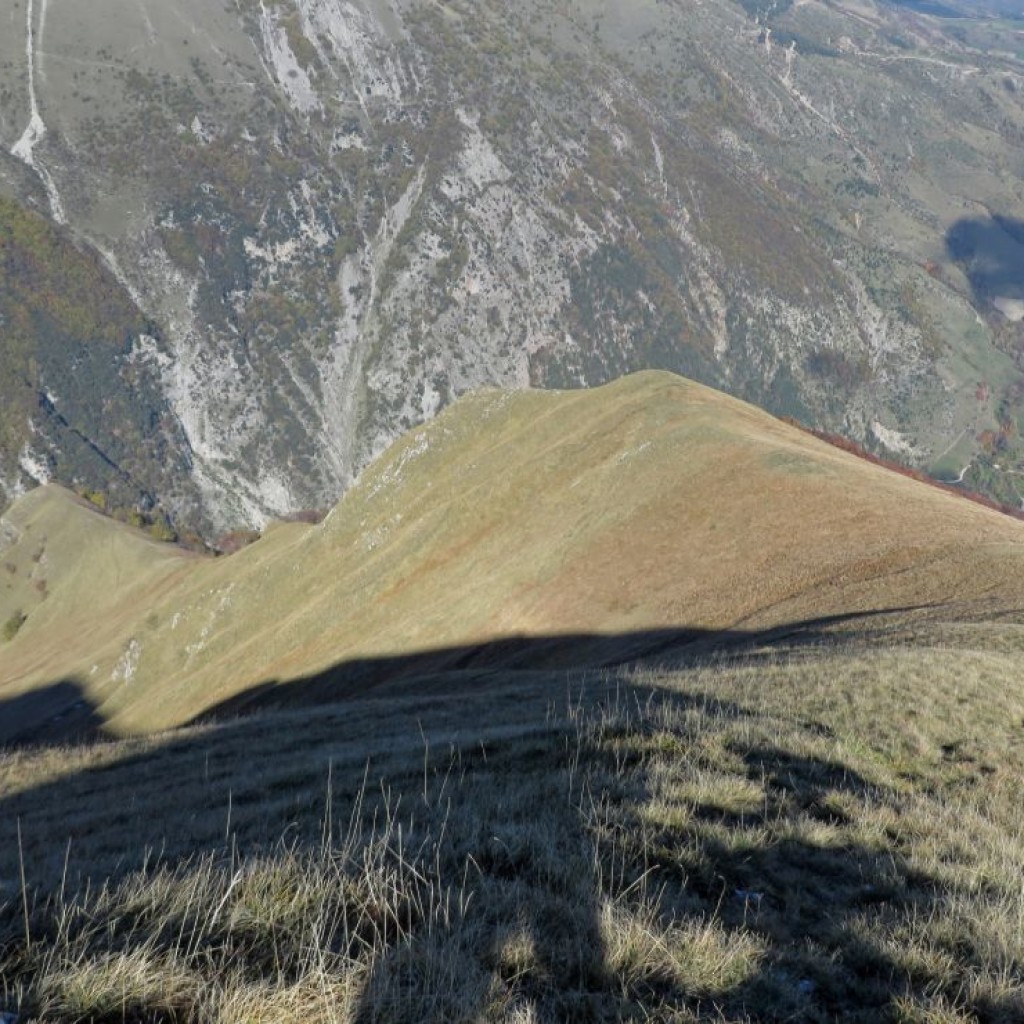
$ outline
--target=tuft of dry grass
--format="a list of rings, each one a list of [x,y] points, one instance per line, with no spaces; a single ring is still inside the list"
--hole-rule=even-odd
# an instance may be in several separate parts
[[[540,678],[511,686],[288,712],[118,744],[2,755],[2,819],[21,821],[30,940],[26,941],[17,849],[0,844],[0,905],[0,1005],[31,1021],[521,1021],[871,1021],[1010,1022],[1024,1019],[1024,855],[1018,802],[1024,767],[1024,696],[1008,686],[1020,657],[1014,644],[971,646],[979,633],[963,625],[955,648],[939,626],[904,643],[781,648],[669,670]]]

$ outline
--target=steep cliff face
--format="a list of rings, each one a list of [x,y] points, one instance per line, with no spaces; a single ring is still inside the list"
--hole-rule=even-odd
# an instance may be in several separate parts
[[[1023,193],[1024,69],[1014,54],[997,53],[993,21],[941,19],[871,3],[743,4],[606,0],[586,5],[550,0],[427,3],[416,0],[242,0],[219,6],[200,0],[98,0],[86,10],[45,0],[22,0],[0,15],[0,191],[47,216],[76,251],[97,254],[132,310],[108,379],[145,378],[144,399],[105,417],[108,428],[148,412],[163,470],[150,489],[179,517],[214,527],[329,503],[393,437],[479,384],[591,386],[638,367],[673,368],[781,411],[847,432],[943,472],[980,473],[978,434],[1000,437],[1008,469],[1019,394],[1015,281],[989,292],[976,274],[992,214],[1010,218]],[[63,441],[36,430],[45,410],[28,410],[0,456],[0,484],[8,495],[59,463],[66,482],[89,474],[59,455]],[[971,247],[947,248],[948,235],[969,217],[981,225]],[[44,366],[36,387],[74,424]],[[997,492],[1008,476],[979,479]]]

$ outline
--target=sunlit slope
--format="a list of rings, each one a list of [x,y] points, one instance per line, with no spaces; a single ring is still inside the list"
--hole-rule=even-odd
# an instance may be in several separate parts
[[[75,570],[45,622],[34,611],[15,640],[0,648],[0,680],[43,683],[74,676],[112,728],[128,732],[174,725],[260,682],[301,678],[343,661],[477,643],[510,635],[623,634],[654,628],[755,629],[829,615],[931,604],[957,607],[955,618],[1013,608],[1024,594],[1024,524],[845,454],[741,402],[672,375],[652,371],[589,392],[482,393],[462,400],[431,424],[406,436],[373,465],[320,527],[278,526],[256,544],[229,559],[147,562],[142,578],[164,582],[180,566],[172,588],[135,582],[133,618],[109,623]],[[99,619],[92,650],[74,649],[40,660],[76,615],[77,632],[89,635],[92,615]],[[82,543],[78,558],[93,557]]]
[[[139,531],[100,514],[63,488],[47,485],[22,496],[0,521],[0,630],[0,677],[9,684],[46,678],[51,682],[70,668],[83,668],[91,655],[108,643],[120,643],[127,631],[134,630],[140,611],[174,588],[198,559],[181,549],[156,542]],[[17,629],[16,641],[4,642]],[[8,684],[3,693],[8,696],[13,690]]]

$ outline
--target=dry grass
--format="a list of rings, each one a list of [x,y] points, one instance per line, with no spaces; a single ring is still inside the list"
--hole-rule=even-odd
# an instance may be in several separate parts
[[[206,562],[141,546],[75,512],[77,526],[98,533],[100,563],[140,589],[115,591],[96,654],[82,662],[83,683],[27,693],[61,656],[77,665],[91,641],[86,584],[57,497],[20,507],[20,536],[8,550],[21,588],[45,565],[53,583],[5,652],[1,714],[13,719],[82,697],[100,724],[143,732],[181,721],[265,677],[288,679],[336,660],[537,631],[604,630],[606,637],[524,641],[535,671],[515,671],[515,643],[412,658],[418,676],[359,699],[101,744],[0,752],[0,1007],[43,1022],[462,1021],[1013,1021],[1024,1019],[1024,840],[1018,801],[1024,779],[1024,697],[1013,685],[1024,662],[1024,627],[1018,625],[1022,525],[851,458],[710,390],[655,373],[591,394],[474,397],[395,446],[321,527],[282,527],[233,558]],[[636,631],[671,624],[733,628],[682,650],[688,661],[641,671],[557,671],[553,666],[635,655]],[[348,663],[340,681],[358,693],[370,668]],[[832,613],[846,618],[832,625],[799,621]]]
[[[846,644],[775,650],[668,671],[615,676],[509,679],[457,695],[360,702],[256,718],[120,744],[8,754],[0,762],[2,820],[21,823],[27,879],[27,939],[16,845],[8,836],[1,842],[0,1008],[45,1021],[740,1021],[754,1019],[823,1021],[1008,1022],[1024,1019],[1024,846],[1018,800],[1024,775],[1024,696],[1006,683],[1019,677],[1018,626],[932,626],[901,645]]]
[[[629,638],[644,630],[760,630],[825,616],[958,601],[983,615],[1024,602],[1024,524],[859,460],[734,399],[666,373],[643,373],[593,391],[471,395],[398,442],[371,467],[320,526],[282,525],[231,558],[199,559],[159,547],[71,503],[57,490],[29,495],[5,518],[18,526],[20,539],[3,554],[17,569],[0,580],[0,609],[35,601],[14,641],[0,646],[0,701],[63,679],[76,684],[53,692],[54,705],[84,697],[111,731],[127,736],[174,727],[262,682],[295,680],[345,662],[435,651],[431,672],[443,667],[443,647],[477,647],[502,638],[600,633],[623,641],[576,645],[560,664],[606,663],[631,656]],[[366,663],[344,681],[357,694],[381,677]],[[43,567],[48,583],[45,600],[32,587]],[[499,644],[488,667],[508,667]]]

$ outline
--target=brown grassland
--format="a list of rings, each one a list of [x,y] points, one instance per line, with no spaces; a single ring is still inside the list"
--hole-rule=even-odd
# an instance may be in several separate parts
[[[384,453],[321,524],[276,523],[260,540],[227,558],[205,558],[165,545],[100,515],[56,487],[30,492],[4,517],[0,556],[0,623],[19,613],[27,616],[12,640],[0,646],[0,700],[39,693],[59,681],[73,683],[44,708],[48,719],[68,710],[55,699],[81,692],[111,733],[125,736],[177,726],[252,689],[319,675],[342,663],[470,648],[508,637],[631,636],[650,631],[766,629],[815,618],[954,601],[969,607],[1024,606],[1024,524],[865,462],[737,400],[673,375],[651,371],[587,392],[482,393],[464,399]],[[578,644],[563,658],[576,664],[622,660],[605,644],[593,658]],[[380,679],[368,673],[348,690],[359,693]],[[452,667],[441,656],[431,669]]]
[[[10,601],[24,602],[30,576],[44,563],[50,583],[0,658],[0,723],[32,740],[0,751],[0,1010],[47,1022],[777,1021],[1015,1022],[1024,1019],[1024,740],[1023,524],[848,455],[734,401],[663,375],[644,375],[587,395],[471,398],[387,453],[321,526],[284,525],[230,558],[207,560],[126,539],[119,524],[82,526],[62,495],[43,494],[12,512]],[[96,600],[104,626],[89,633],[81,566],[91,546],[64,541],[53,508],[112,547],[89,571],[120,571],[129,590]],[[61,739],[62,721],[93,731],[91,741]],[[105,675],[134,650],[134,672]],[[175,648],[193,647],[192,676]]]

